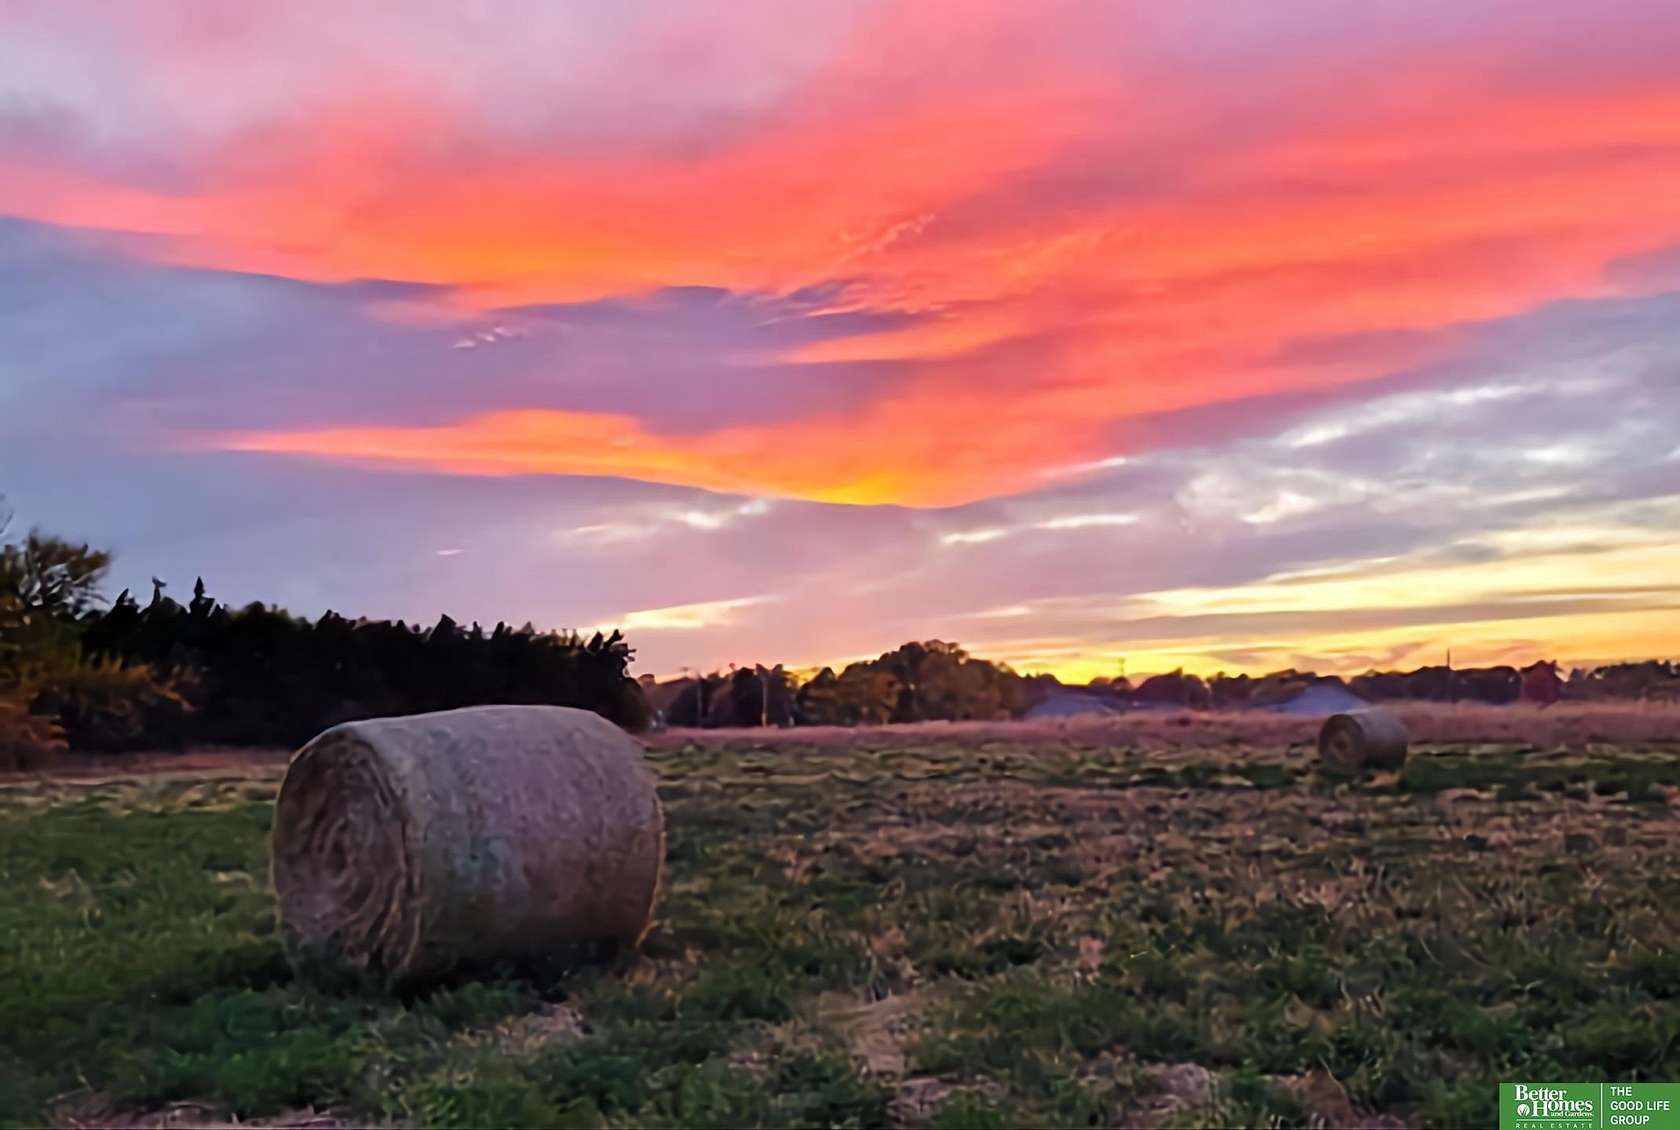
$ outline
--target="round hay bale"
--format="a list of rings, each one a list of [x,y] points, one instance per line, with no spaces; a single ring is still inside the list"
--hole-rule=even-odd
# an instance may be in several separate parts
[[[304,973],[369,975],[389,983],[442,974],[459,964],[562,957],[605,944],[637,945],[650,923],[666,850],[663,813],[639,743],[591,711],[512,704],[352,722],[333,727],[306,744],[291,760],[276,802],[272,835],[272,876],[283,943],[295,968]]]
[[[1320,756],[1325,765],[1339,772],[1356,773],[1372,768],[1399,770],[1406,760],[1409,735],[1404,725],[1396,715],[1377,709],[1367,709],[1332,715],[1322,726],[1318,742]]]

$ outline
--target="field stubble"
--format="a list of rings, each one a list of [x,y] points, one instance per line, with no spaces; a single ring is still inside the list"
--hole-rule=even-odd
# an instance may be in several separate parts
[[[1680,740],[1672,710],[1491,711],[1412,711],[1417,746],[1403,771],[1338,782],[1315,771],[1311,720],[1168,716],[1031,727],[937,725],[864,731],[658,735],[649,742],[671,825],[668,898],[643,953],[608,969],[485,971],[401,1000],[322,994],[294,981],[279,952],[267,883],[266,833],[280,762],[253,756],[225,775],[125,773],[0,782],[0,1118],[87,1125],[212,1124],[218,1119],[442,1125],[1458,1125],[1491,1123],[1499,1079],[1680,1079]]]

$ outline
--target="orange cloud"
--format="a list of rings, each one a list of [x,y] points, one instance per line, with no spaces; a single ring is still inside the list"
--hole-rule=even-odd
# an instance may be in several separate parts
[[[631,416],[517,409],[476,415],[434,429],[355,426],[217,437],[233,448],[391,462],[475,474],[601,474],[834,501],[944,505],[1030,488],[1044,469],[1107,456],[1117,425],[1138,416],[1357,382],[1430,356],[1426,345],[1332,363],[1289,360],[1291,344],[1508,317],[1555,299],[1609,294],[1608,261],[1680,241],[1680,86],[1638,84],[1568,94],[1505,96],[1457,81],[1459,103],[1419,112],[1414,102],[1255,145],[1152,105],[1138,85],[1084,71],[1015,73],[991,92],[917,84],[902,105],[832,95],[868,64],[854,50],[821,76],[820,93],[738,140],[703,152],[548,152],[472,144],[472,123],[444,103],[396,95],[233,144],[184,191],[146,189],[43,160],[0,165],[0,212],[138,237],[134,253],[179,263],[330,281],[375,277],[447,284],[465,312],[516,303],[576,301],[687,283],[777,293],[844,277],[854,302],[923,314],[906,329],[798,346],[779,359],[794,366],[890,358],[904,367],[901,382],[845,415],[812,415],[770,428],[721,421],[709,432],[667,436]],[[1194,92],[1165,88],[1147,92],[1163,108]],[[425,303],[386,312],[411,319],[437,316]],[[1151,146],[1183,128],[1169,160]],[[1126,168],[1135,134],[1140,168]]]
[[[416,136],[407,122],[419,117],[431,132],[453,139],[469,128],[434,107],[361,106],[344,118],[312,125],[302,136],[261,136],[205,172],[198,191],[173,194],[114,184],[66,168],[27,164],[8,168],[0,206],[13,214],[64,225],[160,237],[137,250],[179,264],[281,274],[323,282],[375,277],[459,286],[477,306],[580,300],[671,285],[700,284],[754,290],[782,290],[870,268],[872,259],[906,236],[960,184],[984,182],[1046,161],[1092,126],[1087,98],[1053,88],[1019,95],[915,107],[885,120],[810,120],[693,161],[659,156],[462,156]]]
[[[614,476],[730,492],[780,495],[835,503],[945,506],[1004,491],[1033,474],[1066,431],[1064,422],[1052,416],[999,417],[995,400],[979,396],[936,403],[918,398],[885,402],[864,413],[770,426],[730,427],[695,436],[659,435],[628,415],[531,410],[488,413],[435,427],[350,427],[291,432],[263,431],[218,435],[196,441],[224,450],[294,454],[479,475],[561,474]],[[916,426],[937,410],[942,428]],[[858,442],[861,436],[893,436],[887,444]],[[988,442],[978,445],[968,438],[985,428]]]

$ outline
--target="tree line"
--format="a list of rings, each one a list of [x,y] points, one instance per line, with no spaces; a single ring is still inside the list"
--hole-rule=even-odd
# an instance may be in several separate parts
[[[433,626],[349,618],[330,612],[312,621],[259,602],[234,609],[208,596],[201,578],[185,605],[165,595],[160,581],[144,605],[124,591],[106,607],[100,589],[111,563],[111,554],[33,531],[0,547],[0,768],[44,762],[66,746],[96,753],[205,744],[297,745],[335,723],[364,717],[416,713],[487,703],[553,704],[594,710],[628,729],[644,729],[650,718],[640,687],[627,674],[634,653],[621,635],[540,632],[531,626],[464,627],[445,615]]]
[[[1207,679],[1180,670],[1149,678],[1135,688],[1124,680],[1094,682],[1091,688],[1136,702],[1181,706],[1194,709],[1233,709],[1271,706],[1284,702],[1312,686],[1324,683],[1341,687],[1369,702],[1415,701],[1445,703],[1468,702],[1503,705],[1538,696],[1542,701],[1623,699],[1680,701],[1680,663],[1652,660],[1573,669],[1565,678],[1552,661],[1537,661],[1524,667],[1505,665],[1469,668],[1428,665],[1409,671],[1370,671],[1350,678],[1289,669],[1257,677],[1219,674]],[[1550,695],[1537,696],[1533,689],[1553,684]]]
[[[657,721],[665,725],[704,728],[812,725],[857,726],[939,720],[993,720],[1017,718],[1054,696],[1072,693],[1114,708],[1169,707],[1195,710],[1263,709],[1283,704],[1314,686],[1331,684],[1369,702],[1474,702],[1502,705],[1533,698],[1539,701],[1623,699],[1680,701],[1680,663],[1661,661],[1632,662],[1571,671],[1565,679],[1550,662],[1471,668],[1425,666],[1409,671],[1368,672],[1350,678],[1289,669],[1258,676],[1218,674],[1205,678],[1179,669],[1140,680],[1098,678],[1084,684],[1064,684],[1051,675],[1021,675],[1005,665],[976,658],[956,644],[936,640],[908,643],[875,659],[851,663],[837,673],[827,666],[802,683],[781,666],[746,665],[661,685],[643,677]]]
[[[837,673],[827,666],[802,683],[782,667],[741,666],[668,685],[669,694],[661,696],[658,686],[650,688],[661,720],[669,725],[713,727],[816,725],[858,726],[938,720],[995,720],[1019,716],[1032,701],[1035,678],[1019,675],[1006,665],[975,658],[956,644],[936,640],[907,643],[877,658],[851,663]]]
[[[540,632],[530,625],[463,626],[444,615],[432,626],[348,618],[331,611],[313,621],[258,602],[236,609],[211,598],[200,578],[186,604],[167,596],[160,581],[144,605],[125,590],[106,606],[100,589],[112,561],[107,552],[33,531],[19,540],[0,540],[0,768],[43,761],[65,746],[96,752],[206,744],[297,745],[333,724],[363,717],[416,713],[484,703],[542,703],[589,708],[634,731],[656,720],[668,725],[706,727],[821,725],[855,726],[940,720],[996,720],[1020,717],[1053,696],[1071,691],[1119,708],[1157,705],[1195,709],[1263,708],[1286,701],[1315,684],[1334,683],[1369,701],[1514,702],[1554,683],[1552,698],[1680,698],[1680,664],[1664,661],[1610,665],[1561,677],[1552,664],[1456,669],[1444,665],[1342,678],[1295,670],[1205,678],[1179,670],[1142,680],[1100,679],[1069,688],[1050,675],[1023,675],[942,640],[917,642],[801,680],[780,666],[749,665],[664,685],[628,677],[633,651],[621,635]]]

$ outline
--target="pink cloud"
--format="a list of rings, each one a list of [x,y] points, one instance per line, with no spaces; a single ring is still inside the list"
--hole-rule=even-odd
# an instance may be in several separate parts
[[[1656,44],[1680,42],[1680,22],[1644,2],[1583,14],[1568,6],[1428,4],[1398,16],[1354,17],[1343,6],[1307,0],[1292,4],[907,4],[731,7],[720,28],[696,9],[632,20],[615,7],[568,6],[511,20],[494,8],[452,5],[220,12],[172,4],[119,11],[107,24],[72,6],[24,5],[1,58],[63,135],[61,146],[0,147],[0,212],[120,236],[131,254],[173,264],[333,283],[372,277],[437,285],[437,292],[385,309],[390,318],[446,326],[526,304],[576,303],[688,285],[781,296],[842,279],[851,309],[906,312],[904,323],[800,342],[755,359],[833,380],[864,364],[892,365],[892,379],[773,422],[736,417],[725,400],[710,425],[673,434],[638,407],[564,405],[492,395],[426,425],[363,418],[218,430],[209,440],[248,450],[486,474],[600,474],[833,501],[949,505],[1028,490],[1049,468],[1099,460],[1158,418],[1267,398],[1331,394],[1449,354],[1448,327],[1516,316],[1560,299],[1606,297],[1638,288],[1609,267],[1680,241],[1680,85],[1653,64]],[[1359,352],[1304,357],[1301,342],[1362,341]],[[127,174],[155,158],[171,176]]]

